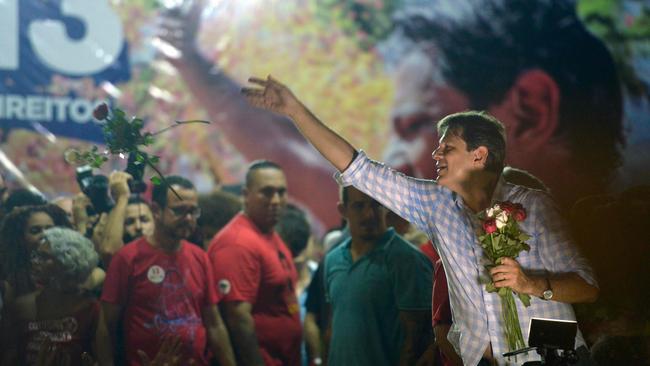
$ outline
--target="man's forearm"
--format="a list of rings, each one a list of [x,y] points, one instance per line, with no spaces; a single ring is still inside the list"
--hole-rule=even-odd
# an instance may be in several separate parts
[[[316,322],[315,315],[308,312],[305,317],[304,324],[304,337],[308,355],[311,360],[318,358],[322,358],[321,345],[321,340],[320,331],[318,326]]]
[[[203,320],[206,330],[208,345],[218,361],[220,366],[236,366],[235,358],[229,336],[216,305],[212,305],[202,309],[202,314]]]
[[[252,316],[249,316],[247,320],[246,317],[238,317],[234,319],[226,319],[229,327],[232,343],[240,365],[247,366],[265,366],[260,352],[254,327],[254,322]]]
[[[550,283],[550,288],[553,292],[553,296],[551,300],[566,303],[588,303],[596,301],[598,297],[599,291],[598,287],[591,285],[576,273],[564,273],[547,276],[531,276],[534,282],[533,291],[529,294],[542,298],[544,290],[547,290]]]
[[[208,344],[212,352],[215,356],[220,366],[235,366],[236,364],[235,358],[228,334],[227,330],[223,324],[220,326],[214,326],[207,329]]]
[[[300,107],[294,107],[289,116],[306,139],[339,171],[344,171],[350,164],[354,157],[356,150],[350,143],[327,126],[321,121],[307,108],[300,103]]]
[[[128,203],[128,196],[118,198],[115,205],[107,216],[106,223],[104,230],[104,234],[98,249],[99,254],[101,255],[105,265],[108,265],[111,256],[117,252],[123,245],[124,222],[126,214],[126,210]]]
[[[400,318],[405,336],[400,355],[399,365],[406,366],[411,365],[415,365],[419,358],[424,352],[434,341],[432,331],[430,317],[431,312],[429,311],[400,311]]]

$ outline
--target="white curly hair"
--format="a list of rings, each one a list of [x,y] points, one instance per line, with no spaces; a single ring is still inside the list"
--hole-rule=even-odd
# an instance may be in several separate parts
[[[82,283],[87,278],[98,263],[99,257],[91,241],[75,230],[61,227],[54,227],[44,231],[44,235],[51,249],[51,253],[60,263],[64,269],[62,275],[66,278]]]

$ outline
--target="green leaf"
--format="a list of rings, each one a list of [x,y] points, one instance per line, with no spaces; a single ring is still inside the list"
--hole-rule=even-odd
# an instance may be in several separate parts
[[[485,288],[488,293],[496,292],[497,290],[493,282],[489,282],[491,283],[486,284]]]
[[[161,183],[161,181],[160,177],[156,176],[152,176],[150,179],[151,183],[155,185],[160,185]]]
[[[499,296],[504,297],[507,295],[508,295],[508,288],[504,287],[500,288],[499,287],[498,292]]]
[[[143,163],[145,162],[145,158],[144,155],[138,152],[135,159],[137,163]]]
[[[149,158],[149,162],[152,164],[157,164],[159,161],[159,157],[157,156],[150,156]]]
[[[113,112],[114,118],[115,121],[122,120],[125,118],[125,112],[118,108],[114,108],[112,112]]]
[[[530,305],[530,296],[526,294],[517,293],[519,298],[526,307],[529,307]]]
[[[138,129],[140,129],[144,126],[144,122],[142,119],[135,117],[131,120],[132,127]]]

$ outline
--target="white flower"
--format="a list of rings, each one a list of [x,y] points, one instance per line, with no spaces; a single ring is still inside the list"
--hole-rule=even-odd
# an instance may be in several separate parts
[[[508,216],[506,212],[504,211],[502,211],[497,215],[496,220],[496,225],[498,229],[500,229],[507,225],[508,220]]]
[[[488,218],[491,218],[495,216],[496,215],[498,215],[501,210],[500,206],[497,204],[494,205],[494,206],[486,210],[486,214]]]

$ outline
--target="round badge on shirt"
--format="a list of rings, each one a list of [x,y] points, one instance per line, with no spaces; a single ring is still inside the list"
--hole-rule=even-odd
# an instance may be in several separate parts
[[[165,276],[165,272],[163,268],[157,265],[154,265],[149,268],[147,275],[148,279],[153,283],[158,284],[162,282],[164,280]]]
[[[230,292],[231,288],[231,283],[226,279],[220,279],[218,283],[218,287],[220,294],[225,295],[226,295]]]

